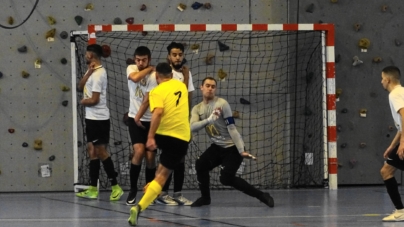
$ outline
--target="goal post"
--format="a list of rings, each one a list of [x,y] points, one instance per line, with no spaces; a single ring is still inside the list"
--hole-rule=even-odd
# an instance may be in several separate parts
[[[306,186],[327,187],[332,190],[337,189],[336,105],[335,80],[334,25],[330,24],[131,24],[127,25],[89,25],[87,31],[75,31],[71,32],[73,121],[74,174],[75,190],[83,184],[88,184],[88,163],[85,144],[83,108],[77,102],[81,97],[80,93],[76,93],[76,83],[84,74],[86,67],[83,57],[85,53],[85,45],[92,44],[109,45],[112,51],[111,56],[102,60],[108,74],[108,103],[111,113],[111,140],[108,148],[118,173],[118,182],[127,190],[130,184],[129,178],[130,156],[132,149],[127,128],[122,119],[129,106],[129,95],[127,87],[126,68],[131,62],[126,60],[133,58],[134,49],[141,45],[148,46],[152,52],[152,64],[165,61],[167,55],[166,46],[173,41],[186,44],[185,57],[192,73],[195,89],[192,102],[194,106],[202,100],[199,89],[200,83],[207,75],[218,79],[218,88],[217,95],[228,100],[236,118],[236,125],[245,142],[247,150],[258,157],[257,163],[245,160],[237,173],[253,185],[260,188],[285,188]],[[197,189],[197,183],[194,166],[195,159],[210,145],[203,131],[193,136],[186,159],[186,177],[183,189]],[[211,172],[211,188],[226,189],[218,180],[219,171],[215,170]],[[109,185],[104,173],[100,171],[100,187],[104,188]],[[139,181],[140,188],[143,173],[143,169]]]

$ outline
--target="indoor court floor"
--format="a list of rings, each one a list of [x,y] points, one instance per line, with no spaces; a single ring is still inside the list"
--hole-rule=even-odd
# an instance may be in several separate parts
[[[235,190],[226,190],[212,191],[212,205],[195,208],[187,206],[169,206],[157,205],[151,206],[145,211],[140,214],[138,226],[152,227],[156,226],[175,227],[183,227],[187,226],[196,227],[203,226],[222,227],[245,227],[262,226],[285,227],[363,227],[381,226],[392,227],[404,226],[404,222],[396,222],[392,223],[382,222],[382,218],[395,210],[383,185],[368,187],[341,187],[334,192],[327,189],[301,189],[279,190],[267,190],[275,199],[275,208],[269,208],[255,199]],[[102,191],[98,200],[88,200],[75,197],[74,192],[34,193],[0,193],[0,227],[95,227],[130,226],[127,222],[130,207],[125,204],[127,191],[119,202],[109,202],[109,191]],[[184,191],[183,195],[189,199],[195,200],[199,195],[199,191]],[[404,189],[401,185],[399,189],[404,199]],[[138,192],[138,200],[143,193]]]

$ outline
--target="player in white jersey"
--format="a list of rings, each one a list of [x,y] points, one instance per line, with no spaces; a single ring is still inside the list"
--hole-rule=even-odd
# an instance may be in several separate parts
[[[404,221],[404,208],[399,191],[396,179],[395,180],[394,174],[397,169],[404,170],[404,133],[402,133],[404,122],[404,89],[400,83],[400,70],[394,66],[388,66],[383,69],[381,74],[382,80],[381,82],[384,89],[389,92],[389,98],[388,96],[391,112],[397,129],[397,133],[390,145],[386,150],[383,155],[386,160],[381,170],[381,174],[390,197],[396,209],[392,214],[384,218],[383,221]]]
[[[185,157],[180,164],[176,166],[176,167],[166,182],[159,197],[156,199],[156,203],[167,205],[191,205],[193,202],[185,198],[181,193],[185,176]],[[188,67],[184,65],[186,61],[184,58],[184,46],[180,43],[173,42],[167,47],[168,55],[168,60],[173,70],[173,78],[184,82],[188,89],[188,93],[189,107],[191,106],[192,98],[192,93],[195,89],[193,83],[192,75]],[[173,175],[174,175],[174,192],[173,197],[168,195],[169,186]]]
[[[220,176],[220,181],[223,185],[230,186],[248,195],[256,198],[270,207],[274,207],[274,201],[270,194],[257,189],[241,178],[236,176],[237,171],[244,158],[251,159],[257,159],[246,151],[243,140],[236,128],[235,123],[230,106],[226,100],[215,96],[217,82],[213,77],[208,77],[203,80],[200,88],[202,92],[203,101],[192,108],[190,124],[192,133],[204,128],[209,137],[212,142],[211,146],[196,160],[195,167],[197,174],[197,178],[202,196],[191,205],[193,207],[199,207],[205,205],[209,205],[211,201],[209,184],[210,180],[209,172],[216,167],[221,165]]]
[[[149,102],[148,96],[150,91],[158,85],[155,78],[154,67],[150,65],[151,57],[151,51],[146,46],[139,46],[134,53],[134,64],[127,66],[127,73],[128,85],[130,96],[130,105],[128,115],[128,126],[133,148],[133,152],[131,160],[130,175],[130,182],[131,188],[128,196],[126,202],[127,205],[136,205],[137,185],[143,159],[145,156],[146,162],[146,167],[145,172],[146,184],[153,180],[155,175],[156,169],[155,159],[156,151],[146,151],[145,145],[147,141],[147,136],[149,131],[151,118],[152,115],[149,109]]]
[[[85,107],[85,127],[87,139],[88,152],[90,160],[89,166],[90,186],[87,190],[75,194],[79,197],[90,199],[98,199],[98,194],[97,183],[99,178],[100,160],[102,161],[104,169],[110,181],[112,188],[112,192],[110,196],[110,200],[113,201],[119,200],[123,193],[123,191],[117,183],[117,174],[114,169],[114,165],[107,150],[107,146],[109,142],[110,128],[110,114],[107,105],[106,95],[107,87],[107,74],[101,63],[102,47],[96,44],[87,46],[85,57],[88,68],[87,72],[80,81],[78,86],[78,90],[83,91],[83,98],[80,103]]]

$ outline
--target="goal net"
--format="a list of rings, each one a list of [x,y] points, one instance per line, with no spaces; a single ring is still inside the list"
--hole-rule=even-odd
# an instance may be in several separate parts
[[[334,134],[327,117],[333,105],[333,83],[328,83],[326,78],[334,75],[333,69],[327,69],[327,50],[327,29],[314,29],[316,25],[308,25],[309,29],[299,29],[302,25],[273,25],[274,29],[269,29],[272,25],[245,25],[245,30],[239,25],[107,25],[99,26],[90,24],[88,32],[73,32],[72,36],[74,81],[79,81],[87,69],[84,57],[86,46],[90,43],[110,46],[112,52],[110,56],[101,60],[108,73],[108,104],[111,114],[111,137],[108,149],[118,174],[118,182],[126,189],[130,188],[129,172],[132,149],[128,129],[123,120],[129,108],[129,96],[126,70],[137,46],[147,46],[152,52],[152,66],[167,60],[167,46],[173,41],[185,44],[185,58],[192,74],[195,88],[192,101],[192,106],[202,101],[201,93],[199,89],[202,80],[209,75],[218,80],[217,95],[227,100],[231,106],[238,130],[244,139],[246,150],[257,157],[257,161],[244,160],[237,173],[241,177],[253,185],[262,189],[316,186],[323,186],[328,178],[328,149],[330,141],[328,133]],[[77,105],[77,143],[76,184],[89,184],[88,167],[89,161],[86,148],[84,110],[82,106]],[[184,189],[194,189],[198,187],[194,165],[196,159],[211,144],[205,132],[201,131],[193,135],[186,158],[186,167]],[[211,189],[226,189],[219,181],[219,167],[211,172]],[[100,187],[105,188],[109,186],[106,174],[101,167],[100,174]],[[138,187],[142,188],[145,182],[143,165]],[[77,103],[82,97],[82,93],[76,93]]]

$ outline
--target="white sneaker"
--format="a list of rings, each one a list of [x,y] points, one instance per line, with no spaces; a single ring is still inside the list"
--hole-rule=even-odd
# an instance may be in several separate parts
[[[384,218],[383,217],[383,221],[389,222],[400,221],[404,221],[404,209],[399,209],[401,210],[396,210],[390,215]]]
[[[161,195],[157,197],[156,202],[156,204],[166,205],[175,206],[179,204],[175,201],[174,201],[172,197],[167,194],[161,194]]]
[[[181,192],[175,192],[173,196],[173,200],[178,203],[178,205],[190,206],[193,202],[184,197]]]

